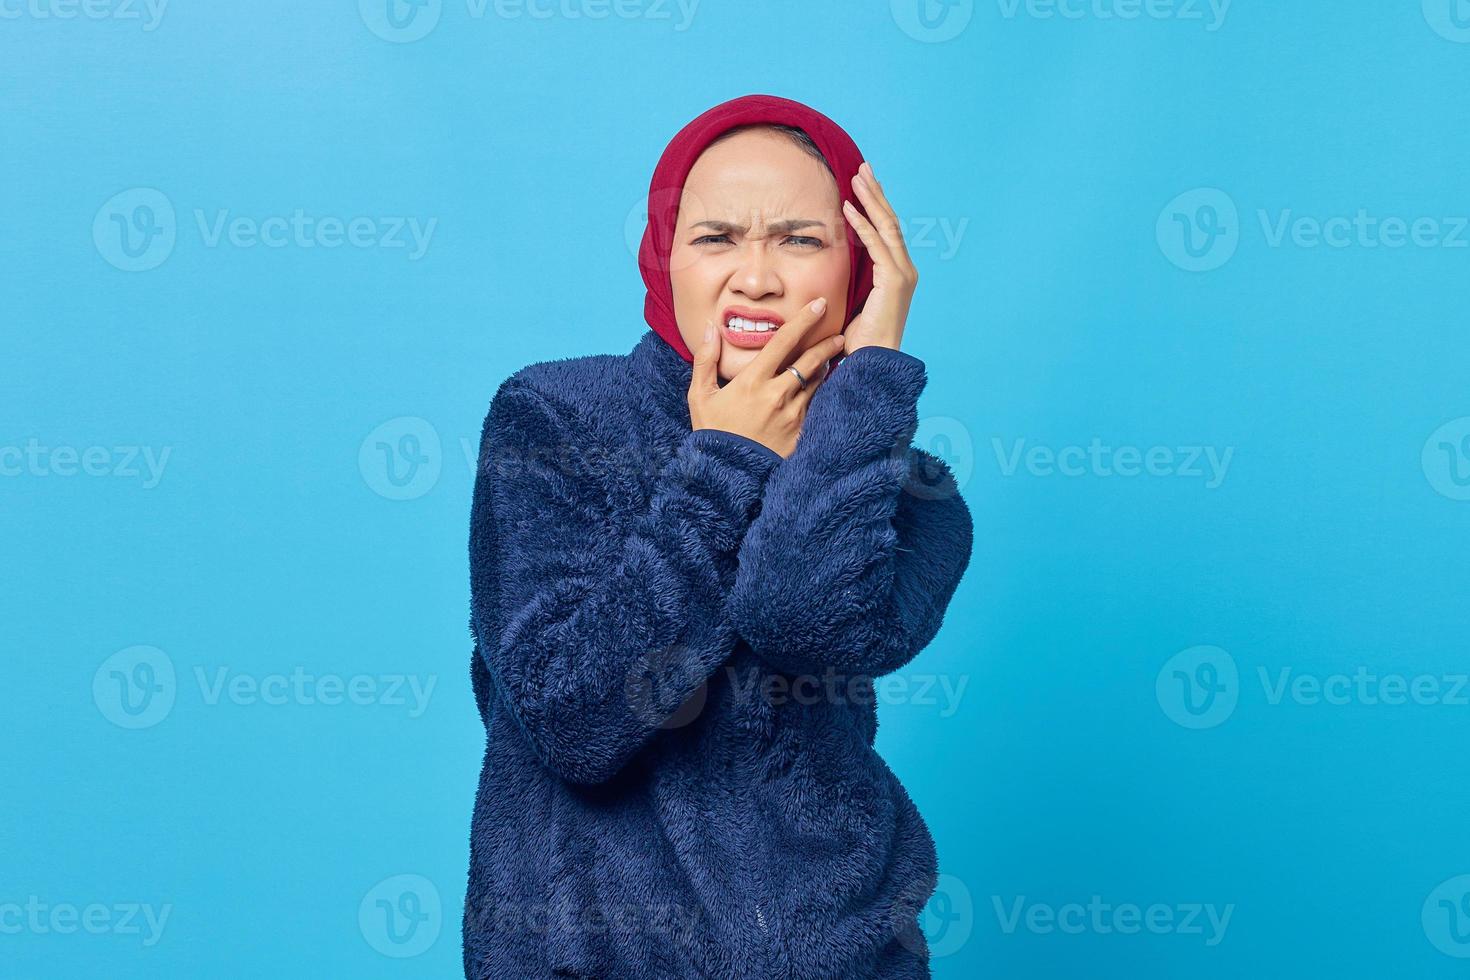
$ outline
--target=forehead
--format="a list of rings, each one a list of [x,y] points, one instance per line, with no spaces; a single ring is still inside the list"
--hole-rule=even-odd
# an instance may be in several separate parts
[[[790,216],[821,217],[835,211],[840,205],[836,182],[824,164],[783,134],[766,130],[745,131],[706,149],[696,161],[685,182],[680,205],[680,218],[743,217],[755,209],[771,219]]]

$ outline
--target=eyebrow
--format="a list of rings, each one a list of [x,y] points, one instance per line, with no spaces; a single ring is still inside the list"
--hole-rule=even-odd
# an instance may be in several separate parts
[[[794,218],[770,223],[767,228],[772,232],[777,234],[790,232],[813,226],[817,226],[825,229],[825,223],[815,219]],[[725,233],[733,231],[743,234],[748,230],[748,226],[717,220],[706,220],[694,223],[693,228],[706,227],[716,231]]]

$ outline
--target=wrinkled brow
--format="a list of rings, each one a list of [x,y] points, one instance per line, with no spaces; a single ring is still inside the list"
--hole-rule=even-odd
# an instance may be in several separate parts
[[[794,218],[769,223],[767,227],[770,232],[777,234],[786,233],[814,226],[825,228],[825,223],[816,219]],[[703,220],[690,226],[695,228],[706,227],[721,233],[735,232],[742,234],[748,231],[748,226],[719,220]]]

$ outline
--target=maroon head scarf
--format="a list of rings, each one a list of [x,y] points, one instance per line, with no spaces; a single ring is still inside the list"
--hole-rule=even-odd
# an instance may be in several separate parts
[[[836,177],[840,199],[848,199],[866,217],[865,208],[851,191],[853,177],[864,159],[851,137],[830,118],[802,103],[770,95],[746,95],[720,104],[699,115],[678,132],[662,153],[653,175],[648,196],[648,220],[639,251],[639,264],[646,287],[645,314],[646,322],[688,362],[694,358],[677,327],[669,269],[682,188],[697,158],[714,139],[734,127],[762,123],[799,127],[812,138]],[[872,287],[872,261],[853,229],[844,229],[850,257],[850,273],[845,326],[859,313]],[[832,362],[833,368],[844,356],[840,354]]]

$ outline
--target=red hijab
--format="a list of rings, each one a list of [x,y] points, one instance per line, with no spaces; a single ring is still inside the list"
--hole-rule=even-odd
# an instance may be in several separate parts
[[[863,216],[867,213],[851,190],[851,182],[864,158],[851,137],[830,118],[802,103],[770,95],[747,95],[719,104],[699,115],[678,132],[662,153],[651,180],[648,198],[648,220],[639,251],[639,264],[646,287],[645,321],[689,363],[694,359],[677,326],[669,270],[682,188],[697,158],[714,139],[732,128],[755,123],[776,124],[799,127],[814,141],[836,177],[840,198],[850,200]],[[845,326],[859,313],[872,287],[872,264],[869,254],[850,227],[845,230],[851,264]],[[833,368],[844,356],[840,354],[832,362]]]

